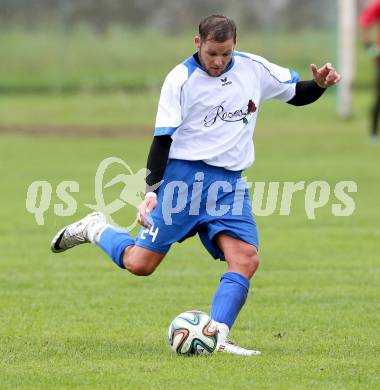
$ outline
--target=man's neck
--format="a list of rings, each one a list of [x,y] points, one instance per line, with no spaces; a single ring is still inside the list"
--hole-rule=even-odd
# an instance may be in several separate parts
[[[197,52],[193,55],[193,57],[197,63],[201,66],[202,69],[204,69],[204,68],[200,60],[199,51]],[[227,69],[230,65],[232,61],[232,57],[231,60],[228,64],[226,68]]]

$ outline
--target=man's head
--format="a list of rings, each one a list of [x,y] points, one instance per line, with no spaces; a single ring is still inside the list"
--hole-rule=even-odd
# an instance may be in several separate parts
[[[226,68],[231,60],[233,51],[236,43],[236,26],[233,20],[225,16],[219,15],[211,15],[202,20],[199,25],[199,34],[195,38],[195,44],[199,51],[199,59],[205,71],[212,77],[219,77]]]

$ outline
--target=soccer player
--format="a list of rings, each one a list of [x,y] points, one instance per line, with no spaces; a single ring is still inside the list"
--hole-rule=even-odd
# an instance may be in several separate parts
[[[361,33],[361,38],[370,55],[374,58],[376,67],[375,100],[371,115],[371,135],[373,144],[378,142],[378,125],[380,113],[380,0],[374,0],[366,7],[362,11],[359,18],[359,22]],[[371,39],[371,29],[375,27],[377,36],[375,42]]]
[[[136,275],[149,275],[155,271],[173,243],[180,242],[193,235],[198,234],[204,246],[213,257],[226,261],[227,269],[221,278],[211,304],[211,316],[218,324],[219,332],[217,350],[238,355],[259,355],[259,351],[245,349],[231,342],[227,336],[246,300],[251,280],[259,265],[257,227],[252,213],[247,187],[240,174],[254,162],[254,148],[252,139],[258,111],[263,101],[274,98],[297,106],[312,103],[322,95],[327,87],[334,85],[340,80],[340,76],[330,63],[318,69],[316,65],[311,65],[313,79],[308,81],[298,81],[298,75],[294,71],[275,65],[256,55],[235,51],[236,39],[236,25],[229,17],[218,15],[212,15],[202,20],[199,26],[199,34],[195,38],[196,53],[174,68],[165,79],[160,96],[153,140],[147,160],[148,175],[147,180],[148,189],[144,200],[138,208],[138,219],[143,226],[135,241],[128,233],[108,225],[103,214],[95,212],[59,231],[52,241],[51,248],[53,252],[61,252],[84,242],[96,243],[118,266]]]

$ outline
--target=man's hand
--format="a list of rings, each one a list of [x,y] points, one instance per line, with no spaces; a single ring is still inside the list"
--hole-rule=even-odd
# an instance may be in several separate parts
[[[322,67],[318,69],[316,65],[311,63],[310,67],[313,74],[313,78],[316,83],[322,88],[327,88],[336,84],[341,80],[341,75],[337,73],[336,69],[330,64],[332,63],[327,63]]]
[[[137,218],[139,223],[143,226],[147,228],[151,228],[151,224],[149,221],[149,215],[153,209],[157,206],[157,198],[156,194],[152,193],[148,193],[145,198],[143,202],[139,205],[137,213]]]

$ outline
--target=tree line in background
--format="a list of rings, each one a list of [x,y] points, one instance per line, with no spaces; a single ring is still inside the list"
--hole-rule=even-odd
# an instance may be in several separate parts
[[[118,24],[133,28],[139,27],[156,29],[166,33],[173,33],[195,28],[202,17],[214,13],[226,14],[234,18],[240,27],[249,30],[272,28],[295,31],[316,28],[320,29],[334,27],[336,22],[337,10],[336,0],[238,0],[233,2],[229,0],[0,0],[0,22],[2,26],[17,26],[27,28],[33,28],[41,26],[61,26],[70,27],[80,23],[87,23],[99,32],[106,31],[110,25]]]

